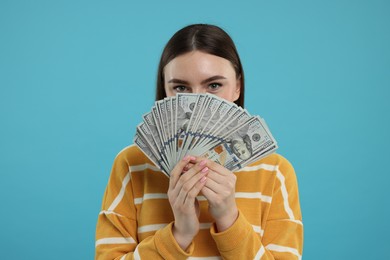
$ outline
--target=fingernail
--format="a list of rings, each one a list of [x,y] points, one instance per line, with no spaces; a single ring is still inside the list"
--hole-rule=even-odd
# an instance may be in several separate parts
[[[207,179],[205,175],[203,178],[201,178],[200,182],[204,183],[206,180]]]
[[[208,171],[208,167],[204,167],[206,168],[203,168],[201,172],[204,173]]]
[[[201,166],[205,166],[207,162],[208,161],[204,160],[202,161],[201,161],[199,165]]]
[[[196,159],[196,157],[192,156],[190,157],[191,161],[195,161]]]
[[[188,161],[188,160],[190,156],[188,155],[186,155],[183,159],[183,161]]]

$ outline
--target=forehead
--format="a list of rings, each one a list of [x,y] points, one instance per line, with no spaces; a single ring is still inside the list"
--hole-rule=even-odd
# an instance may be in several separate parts
[[[234,69],[230,61],[221,57],[203,52],[199,51],[193,51],[178,56],[172,60],[165,66],[164,70],[164,74],[169,77],[173,77],[188,76],[194,74],[207,76],[222,75],[227,76],[232,73],[235,74]]]

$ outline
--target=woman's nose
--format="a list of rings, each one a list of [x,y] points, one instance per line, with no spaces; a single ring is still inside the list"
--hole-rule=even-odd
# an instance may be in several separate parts
[[[202,87],[193,87],[192,89],[192,93],[197,94],[203,94],[208,92]]]

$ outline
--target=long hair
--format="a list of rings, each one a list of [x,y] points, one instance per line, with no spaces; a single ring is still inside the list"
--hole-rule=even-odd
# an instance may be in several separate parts
[[[240,80],[241,85],[239,98],[234,102],[239,106],[244,107],[244,74],[241,62],[235,45],[232,39],[224,30],[217,26],[206,24],[194,24],[185,27],[176,32],[168,42],[163,51],[160,60],[158,68],[156,90],[156,100],[160,100],[166,97],[166,94],[164,86],[164,69],[167,64],[176,57],[183,54],[196,50],[224,58],[230,61],[236,73],[236,78]]]

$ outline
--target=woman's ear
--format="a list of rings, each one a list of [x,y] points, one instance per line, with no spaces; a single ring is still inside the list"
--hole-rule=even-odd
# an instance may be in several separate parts
[[[241,91],[241,74],[238,78],[237,76],[236,83],[236,88],[234,94],[234,101],[237,101],[239,99]]]

